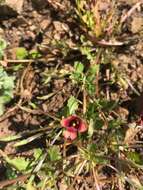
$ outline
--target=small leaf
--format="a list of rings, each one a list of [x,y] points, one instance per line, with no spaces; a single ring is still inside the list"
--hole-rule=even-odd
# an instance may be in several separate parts
[[[20,136],[22,135],[13,135],[15,136],[9,135],[11,136],[8,136],[0,138],[0,142],[8,142],[16,140],[22,137]],[[1,111],[1,107],[0,108]],[[0,105],[1,106],[1,103]]]
[[[33,59],[40,58],[41,56],[41,55],[38,51],[34,50],[31,50],[29,53],[29,57]]]
[[[50,147],[50,149],[48,151],[50,161],[57,161],[61,159],[60,149],[56,146],[54,146]]]
[[[6,177],[9,179],[13,179],[17,177],[16,171],[12,168],[11,167],[7,167],[6,172]]]
[[[2,105],[0,101],[0,117],[4,112],[4,106],[3,103]]]
[[[0,40],[0,59],[2,59],[4,52],[3,50],[5,49],[7,45],[5,40],[1,39]]]
[[[99,65],[97,64],[93,64],[95,65],[92,65],[89,69],[88,73],[94,75],[95,77],[95,75],[99,70]]]
[[[36,188],[31,184],[33,183],[28,183],[26,186],[26,190],[36,190]]]
[[[90,121],[88,129],[88,136],[91,137],[93,136],[94,130],[94,123],[93,119],[90,119]]]
[[[26,190],[35,190],[38,189],[34,187],[32,183],[33,183],[34,179],[34,175],[32,175],[29,180],[26,186]]]
[[[20,157],[14,158],[12,159],[7,156],[5,158],[6,162],[15,168],[20,171],[25,171],[29,165],[30,163],[30,161],[29,160],[25,160],[25,158],[24,157]]]
[[[80,49],[82,54],[86,56],[88,60],[93,60],[95,58],[95,54],[93,53],[92,52],[92,48],[90,47],[85,46],[81,46]]]
[[[28,53],[26,49],[22,47],[20,47],[16,49],[16,55],[17,59],[21,60],[19,59],[25,59],[28,55]]]
[[[39,148],[38,148],[34,150],[34,156],[35,160],[37,160],[41,157],[42,153],[42,150]]]
[[[22,146],[28,144],[28,140],[26,139],[22,140],[21,141],[14,144],[13,146],[16,147]]]
[[[107,164],[109,161],[105,158],[102,156],[95,156],[95,158],[93,160],[95,159],[95,163],[100,164]]]
[[[4,39],[0,39],[0,49],[2,49],[2,50],[6,48],[7,44],[5,40]]]
[[[142,165],[143,163],[142,159],[139,153],[135,152],[128,152],[128,158],[137,164]]]
[[[126,90],[126,88],[127,90],[129,86],[126,80],[121,76],[119,77],[118,78],[118,84]]]
[[[4,105],[10,101],[13,96],[14,81],[15,77],[11,76],[8,76],[7,72],[5,71],[3,67],[0,66],[0,115],[2,115],[4,111]]]
[[[84,69],[84,67],[82,63],[80,62],[75,62],[74,65],[75,72],[80,73],[82,73]]]
[[[91,143],[93,144],[89,144],[87,148],[90,152],[96,152],[98,148],[97,145],[98,144]]]
[[[73,96],[71,96],[68,101],[67,107],[68,105],[69,113],[70,115],[75,113],[75,112],[78,108],[78,103],[77,99]]]

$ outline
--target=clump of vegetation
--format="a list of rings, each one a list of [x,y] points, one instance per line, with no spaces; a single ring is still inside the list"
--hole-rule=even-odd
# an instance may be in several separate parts
[[[115,1],[108,1],[80,0],[76,0],[73,10],[75,14],[69,17],[73,23],[78,21],[80,26],[76,28],[78,35],[71,32],[67,33],[75,39],[69,43],[65,40],[56,40],[51,40],[46,50],[48,55],[36,50],[29,50],[29,46],[16,48],[15,55],[15,60],[10,60],[12,64],[4,69],[1,65],[0,68],[0,115],[4,114],[5,106],[10,102],[12,98],[19,99],[16,109],[16,113],[13,120],[18,126],[19,131],[12,135],[4,137],[0,137],[0,142],[5,145],[11,143],[16,153],[12,154],[6,154],[2,146],[0,150],[0,155],[3,161],[3,164],[6,169],[5,176],[6,180],[5,185],[0,184],[8,190],[14,189],[19,190],[45,190],[80,189],[81,185],[84,190],[91,188],[99,190],[105,189],[110,190],[120,189],[143,190],[143,185],[138,176],[142,171],[143,167],[142,154],[142,135],[143,120],[142,115],[136,123],[136,119],[128,117],[129,113],[121,105],[123,101],[118,94],[119,90],[127,92],[128,86],[136,93],[136,90],[129,81],[124,78],[117,65],[113,67],[112,62],[117,55],[116,48],[126,44],[115,41],[122,26],[120,22],[120,15],[116,14],[117,9]],[[4,51],[6,44],[3,40],[0,43],[0,59],[3,59]],[[17,77],[8,75],[8,69],[17,73]],[[14,98],[15,79],[17,79],[15,96]],[[56,28],[60,29],[58,23],[54,23]],[[61,25],[66,32],[68,27]],[[22,153],[26,149],[26,156]],[[13,66],[16,62],[20,65]]]
[[[9,76],[6,71],[5,71],[3,67],[0,67],[0,114],[1,116],[4,112],[5,104],[9,102],[13,97],[13,92],[15,85],[14,86],[14,81],[15,77],[13,76]]]
[[[1,60],[4,54],[4,49],[5,49],[7,45],[5,40],[1,39],[0,42],[0,60]]]
[[[5,104],[9,102],[13,97],[14,81],[15,77],[13,76],[9,76],[2,66],[0,66],[0,114],[1,116],[4,112]],[[0,60],[2,60],[4,53],[4,49],[5,49],[7,45],[5,40],[1,39],[0,42]]]

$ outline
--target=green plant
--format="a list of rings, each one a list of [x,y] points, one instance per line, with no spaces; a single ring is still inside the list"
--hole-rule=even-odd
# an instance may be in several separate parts
[[[32,59],[37,59],[41,57],[41,54],[36,50],[31,50],[29,53],[28,57]]]
[[[4,49],[5,49],[7,45],[5,40],[1,39],[0,40],[0,61],[2,58],[4,53]]]
[[[68,101],[67,105],[68,109],[68,114],[70,115],[75,114],[75,112],[78,108],[79,103],[77,99],[73,96],[71,96]]]
[[[16,55],[17,59],[21,59],[19,60],[27,58],[28,54],[28,51],[23,47],[18,47],[16,50]]]
[[[4,111],[5,104],[9,102],[13,97],[14,83],[14,81],[15,77],[11,76],[8,75],[6,71],[5,71],[3,67],[0,67],[0,115],[2,115]]]
[[[24,59],[28,58],[32,59],[36,59],[41,57],[41,55],[38,51],[34,50],[32,50],[29,52],[23,47],[18,47],[16,50],[16,55],[17,59],[21,60]]]
[[[111,21],[114,14],[114,9],[108,10],[105,17],[102,17],[100,13],[99,6],[101,2],[99,1],[101,0],[94,1],[80,0],[76,0],[76,6],[77,4],[76,12],[82,24],[86,27],[88,31],[90,31],[98,38],[104,35],[106,30],[109,26]]]
[[[94,80],[95,82],[96,75],[99,69],[99,65],[95,64],[97,65],[91,65],[85,73],[84,70],[84,65],[80,62],[75,62],[74,66],[74,70],[72,74],[71,75],[71,79],[77,84],[81,85],[82,91],[83,89],[87,90],[87,92],[91,95],[95,94],[95,85]]]

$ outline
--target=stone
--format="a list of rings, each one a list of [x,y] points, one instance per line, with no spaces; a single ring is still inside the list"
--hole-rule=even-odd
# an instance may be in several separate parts
[[[38,10],[43,9],[48,5],[48,1],[44,0],[32,0],[32,4],[34,8]]]
[[[24,0],[7,0],[0,2],[0,17],[4,17],[15,16],[21,13],[22,12]]]
[[[141,31],[142,31],[143,27],[143,17],[133,17],[133,19],[131,25],[131,29],[132,33],[137,33]]]
[[[51,20],[52,19],[48,18],[43,20],[40,22],[40,27],[42,31],[46,30],[50,25],[51,24]]]

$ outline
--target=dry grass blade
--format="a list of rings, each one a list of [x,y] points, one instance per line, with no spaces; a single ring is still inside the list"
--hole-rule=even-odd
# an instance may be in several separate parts
[[[142,3],[143,5],[143,0],[141,0],[141,1],[136,3],[126,14],[122,16],[121,21],[121,23],[125,22],[127,19],[127,18],[131,16],[131,13],[132,15],[134,11],[139,8]]]
[[[101,190],[101,188],[100,188],[98,179],[95,169],[93,167],[93,175],[95,184],[96,190]]]

